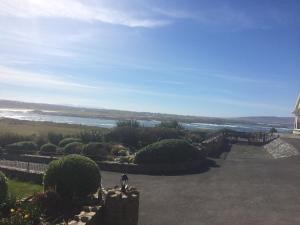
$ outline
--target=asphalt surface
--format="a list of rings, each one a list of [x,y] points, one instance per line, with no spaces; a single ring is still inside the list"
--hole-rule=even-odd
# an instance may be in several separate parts
[[[300,156],[282,159],[272,159],[261,147],[257,147],[242,145],[234,145],[225,159],[219,159],[216,161],[219,167],[211,167],[208,171],[199,174],[176,176],[159,176],[129,175],[129,182],[141,191],[139,221],[139,225],[237,225],[296,225],[300,224]],[[107,187],[119,184],[120,174],[111,172],[102,172],[103,181],[103,185]]]

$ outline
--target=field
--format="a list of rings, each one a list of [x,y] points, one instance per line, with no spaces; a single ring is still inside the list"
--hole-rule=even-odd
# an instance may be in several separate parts
[[[30,196],[31,195],[35,193],[39,192],[43,190],[43,187],[40,185],[34,184],[27,182],[20,181],[9,179],[8,182],[9,189],[13,196],[14,196],[18,199],[19,199]]]
[[[45,136],[50,132],[59,133],[64,135],[65,136],[71,135],[75,135],[79,133],[84,130],[100,130],[104,132],[106,132],[110,129],[95,127],[87,126],[71,124],[64,124],[48,122],[43,122],[27,121],[11,119],[0,119],[0,135],[4,133],[12,133],[20,135],[28,136],[35,135]]]

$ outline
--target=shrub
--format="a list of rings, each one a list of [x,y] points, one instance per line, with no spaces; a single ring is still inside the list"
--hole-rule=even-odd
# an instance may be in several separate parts
[[[40,153],[43,155],[50,155],[56,153],[57,147],[56,145],[49,143],[45,144],[40,148]]]
[[[103,132],[102,132],[99,130],[86,130],[81,132],[80,133],[80,139],[81,139],[83,143],[96,142],[103,141],[104,137]]]
[[[92,142],[88,144],[83,148],[82,153],[87,156],[101,158],[103,159],[107,157],[107,156],[110,152],[110,145],[105,143],[97,142]]]
[[[8,192],[7,194],[8,190],[7,179],[4,174],[0,171],[0,204],[6,199]]]
[[[184,140],[178,139],[167,139],[152,144],[145,147],[136,153],[134,162],[138,164],[161,164],[165,163],[169,164],[190,161],[197,159],[203,159],[204,155],[198,150],[193,146]]]
[[[24,142],[19,142],[15,143],[5,146],[9,153],[15,153],[19,154],[26,153],[30,152],[37,151],[37,146],[34,142],[28,141],[22,141]]]
[[[58,216],[63,210],[63,200],[59,195],[59,194],[53,191],[45,191],[47,192],[38,193],[34,195],[32,200],[35,205],[39,206],[39,207],[44,214],[48,217],[52,217],[53,218]]]
[[[166,121],[162,122],[156,126],[163,128],[170,128],[179,129],[183,129],[183,127],[178,121],[175,120],[171,121]]]
[[[65,147],[67,144],[75,142],[81,142],[81,140],[77,138],[66,138],[64,139],[59,142],[59,146],[61,147]]]
[[[151,127],[153,128],[142,128],[140,132],[140,147],[143,147],[158,141],[165,139],[180,139],[184,134],[183,132],[177,129],[171,128]]]
[[[47,136],[48,136],[48,141],[53,144],[56,145],[58,145],[61,140],[63,139],[63,135],[59,133],[49,132]]]
[[[125,127],[118,127],[114,128],[111,132],[106,135],[106,140],[113,142],[116,142],[124,144],[124,145],[136,148],[140,147],[139,146],[140,136],[140,132],[139,128],[129,127],[123,126]]]
[[[118,121],[116,125],[118,126],[116,127],[129,127],[134,128],[132,127],[136,128],[141,127],[141,124],[136,120],[126,120],[122,121]]]
[[[64,154],[79,154],[81,153],[83,148],[83,144],[79,142],[72,142],[74,143],[70,143],[65,146],[63,152],[64,150]]]
[[[92,160],[86,157],[74,154],[63,157],[58,160],[52,161],[49,166],[44,176],[44,186],[45,190],[55,190],[63,198],[71,199],[74,197],[85,197],[96,192],[101,182],[101,178],[100,171],[97,164]]]
[[[3,147],[9,144],[10,144],[22,141],[31,141],[32,139],[32,137],[28,136],[24,136],[13,133],[9,133],[10,132],[6,133],[1,133],[0,136],[0,146],[4,146]]]

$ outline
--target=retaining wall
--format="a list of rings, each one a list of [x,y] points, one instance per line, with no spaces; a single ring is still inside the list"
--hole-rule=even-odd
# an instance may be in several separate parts
[[[10,168],[0,167],[0,171],[1,171],[8,177],[14,179],[31,182],[39,184],[42,184],[43,182],[43,173],[33,172],[29,172],[26,170],[15,168]]]

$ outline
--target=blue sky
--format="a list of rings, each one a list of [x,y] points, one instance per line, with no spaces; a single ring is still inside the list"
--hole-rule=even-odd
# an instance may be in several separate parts
[[[263,0],[249,1],[222,1],[126,0],[119,1],[99,0],[61,0],[57,1],[21,0],[1,0],[0,5],[0,98],[33,102],[40,102],[117,109],[208,116],[232,117],[237,116],[290,116],[300,89],[300,1],[267,1]]]

